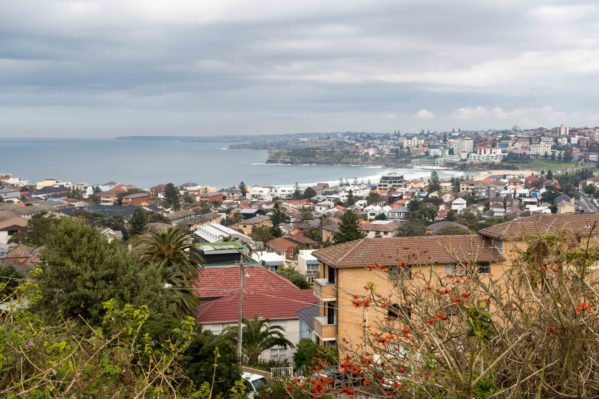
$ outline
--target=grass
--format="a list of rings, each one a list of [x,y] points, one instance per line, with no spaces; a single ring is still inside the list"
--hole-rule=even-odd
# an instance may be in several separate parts
[[[533,159],[528,162],[511,162],[507,164],[512,165],[516,165],[523,169],[533,170],[538,171],[544,170],[545,171],[551,170],[554,172],[558,171],[562,171],[576,168],[577,164],[574,162],[564,162],[555,160],[540,158],[538,159]]]

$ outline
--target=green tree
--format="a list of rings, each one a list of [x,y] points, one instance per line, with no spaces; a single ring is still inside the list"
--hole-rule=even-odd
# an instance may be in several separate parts
[[[0,300],[15,299],[13,298],[15,290],[19,285],[22,280],[22,276],[15,270],[13,266],[9,265],[0,266]]]
[[[183,199],[184,203],[190,205],[195,203],[195,201],[191,196],[189,193],[190,192],[185,191],[184,196],[183,194]]]
[[[293,348],[293,344],[285,337],[283,327],[271,325],[269,321],[259,319],[256,314],[252,320],[243,319],[242,338],[242,352],[249,365],[253,365],[258,363],[260,354],[264,351],[276,347]],[[236,344],[237,338],[238,326],[227,328],[226,333],[229,338]]]
[[[383,213],[379,213],[381,214],[376,215],[374,219],[375,220],[383,220],[381,221],[387,220],[387,216]]]
[[[129,222],[129,229],[130,235],[134,235],[143,234],[144,230],[147,223],[147,217],[145,211],[140,207],[135,210]]]
[[[436,171],[432,171],[429,179],[428,192],[428,193],[437,192],[441,191],[441,185],[439,177],[437,172]]]
[[[355,201],[354,195],[353,194],[353,190],[349,189],[347,199],[346,206],[350,206],[354,205]]]
[[[303,196],[307,199],[311,199],[317,195],[316,191],[311,187],[307,187],[304,191]]]
[[[273,238],[272,231],[271,227],[267,226],[260,226],[256,228],[255,228],[251,236],[254,241],[265,242],[269,241]]]
[[[359,219],[355,213],[350,210],[346,210],[341,218],[341,222],[339,225],[339,231],[334,234],[333,239],[336,245],[337,244],[364,238],[364,234],[360,228]]]
[[[296,286],[301,289],[305,289],[310,288],[310,284],[304,275],[297,271],[294,267],[290,266],[286,267],[282,266],[278,268],[277,273],[293,283]]]
[[[191,240],[183,230],[176,228],[171,228],[165,231],[159,231],[151,233],[144,243],[141,250],[141,260],[147,264],[156,264],[160,266],[163,277],[169,292],[173,296],[173,300],[177,305],[177,310],[180,315],[191,315],[197,306],[197,299],[195,295],[193,286],[196,281],[198,274],[196,267],[201,261],[191,247]]]
[[[300,217],[302,221],[311,220],[314,218],[312,212],[309,208],[304,208],[303,207],[302,212]]]
[[[44,246],[50,234],[51,229],[58,223],[59,219],[45,212],[41,212],[34,215],[28,222],[28,229],[24,232],[19,232],[11,236],[9,242],[12,243],[21,243],[36,247]]]
[[[242,181],[239,185],[239,189],[243,197],[246,197],[248,190],[246,184]]]
[[[290,219],[289,220],[289,216],[284,213],[280,203],[277,202],[274,206],[273,212],[270,218],[273,225],[273,226],[277,226],[282,223],[288,223]]]
[[[204,383],[213,380],[213,375],[215,383],[212,387],[215,397],[224,396],[234,386],[235,382],[241,379],[241,372],[236,354],[236,348],[230,340],[223,336],[215,336],[207,331],[202,332],[196,332],[182,360],[187,375],[194,383],[198,387]],[[216,370],[214,366],[216,363]]]
[[[327,347],[319,345],[309,339],[301,339],[297,346],[293,358],[295,368],[304,372],[308,372],[311,366],[319,365],[324,363],[333,364],[337,361],[338,354],[335,347],[329,346]]]
[[[594,195],[597,190],[596,191],[596,186],[593,184],[588,184],[584,189],[585,194]]]
[[[426,234],[426,224],[422,220],[418,219],[413,219],[415,220],[410,220],[400,224],[400,226],[397,231],[396,235],[399,237],[422,236]]]
[[[368,205],[374,204],[378,204],[381,200],[381,198],[379,194],[375,192],[370,192],[366,198]]]
[[[173,183],[168,183],[165,187],[164,192],[165,202],[167,206],[171,207],[175,210],[180,210],[180,194],[178,190]]]
[[[39,305],[49,316],[75,318],[81,317],[92,322],[101,322],[103,312],[102,303],[114,298],[121,303],[133,303],[137,289],[136,282],[136,274],[139,269],[139,264],[125,246],[117,242],[110,243],[95,229],[80,220],[65,218],[52,226],[45,241],[45,247],[41,254],[43,271],[37,278],[42,298]]]

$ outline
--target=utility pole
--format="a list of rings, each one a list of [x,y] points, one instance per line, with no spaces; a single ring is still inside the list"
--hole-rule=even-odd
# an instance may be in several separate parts
[[[238,360],[240,365],[242,365],[242,343],[243,321],[243,312],[244,290],[244,275],[243,256],[243,252],[240,255],[240,293],[239,304],[238,327],[237,352]]]

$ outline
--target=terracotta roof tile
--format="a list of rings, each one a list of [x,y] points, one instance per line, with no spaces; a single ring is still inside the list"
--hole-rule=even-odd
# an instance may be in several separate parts
[[[201,270],[198,275],[198,280],[195,285],[197,294],[201,298],[215,298],[228,296],[238,292],[240,283],[239,280],[240,275],[238,266],[229,266],[227,267],[207,267]],[[273,289],[291,291],[300,290],[288,280],[281,276],[268,270],[261,266],[244,266],[246,276],[244,279],[245,292],[267,292]]]
[[[589,234],[593,225],[597,224],[599,228],[599,214],[545,214],[521,218],[499,224],[480,230],[479,233],[483,236],[511,241],[516,241],[524,239],[528,235],[552,233],[565,231],[583,236]],[[599,229],[595,229],[594,235],[599,234]]]
[[[397,237],[385,239],[368,238],[341,244],[315,251],[313,255],[323,262],[335,267],[343,268],[364,267],[377,262],[385,266],[395,266],[402,260],[414,265],[423,264],[439,264],[454,263],[458,260],[465,261],[476,260],[482,262],[498,262],[503,260],[502,256],[481,237],[476,235],[456,235],[452,236]]]
[[[292,290],[280,290],[272,289],[259,293],[244,290],[244,296],[243,317],[247,319],[253,318],[256,314],[260,319],[275,320],[298,319],[298,311],[318,302],[318,298],[314,296],[313,289],[302,290],[298,289]],[[195,315],[200,323],[228,323],[235,322],[238,317],[239,294],[237,293],[226,297],[204,303],[199,306]]]
[[[279,237],[266,242],[266,247],[273,249],[275,251],[294,251],[297,246],[297,244],[287,239],[282,237]]]

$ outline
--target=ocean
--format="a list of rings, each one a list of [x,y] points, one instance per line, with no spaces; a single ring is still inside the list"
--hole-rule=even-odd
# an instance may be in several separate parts
[[[408,178],[428,177],[431,170],[419,169],[391,169],[371,166],[321,165],[288,165],[266,164],[267,151],[227,149],[230,143],[214,142],[189,142],[175,141],[92,139],[0,139],[0,173],[9,173],[13,176],[33,182],[46,178],[53,178],[76,183],[100,184],[111,181],[147,188],[160,183],[172,182],[176,184],[193,183],[221,188],[235,185],[242,181],[250,185],[292,185],[296,183],[303,185],[320,182],[337,182],[341,179],[377,182],[380,175],[392,172],[402,173]],[[461,175],[462,171],[438,170],[441,178]]]

